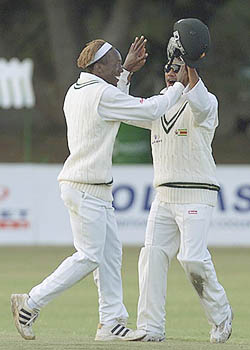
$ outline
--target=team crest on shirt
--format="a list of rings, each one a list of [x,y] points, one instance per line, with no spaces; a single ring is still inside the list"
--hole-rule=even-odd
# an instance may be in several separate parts
[[[176,129],[175,131],[175,135],[180,136],[187,136],[188,134],[188,130],[186,129]]]
[[[153,136],[152,145],[155,144],[163,142],[162,141],[162,140],[159,135],[154,134]]]

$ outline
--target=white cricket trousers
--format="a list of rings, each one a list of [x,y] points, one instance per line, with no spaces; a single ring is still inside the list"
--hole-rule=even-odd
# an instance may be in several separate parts
[[[61,293],[94,271],[94,280],[98,288],[99,302],[99,322],[106,325],[113,324],[115,320],[120,318],[125,320],[129,317],[123,302],[123,298],[121,274],[122,246],[117,234],[117,225],[112,204],[75,189],[66,184],[61,184],[61,196],[69,212],[75,248],[77,252],[63,261],[56,270],[41,283],[33,288],[29,294],[33,302],[40,308],[44,306]]]
[[[158,201],[157,196],[152,205],[149,216],[146,230],[145,245],[141,250],[139,258],[139,288],[140,292],[138,306],[137,328],[143,330],[161,335],[165,334],[165,308],[168,270],[171,260],[179,250],[177,258],[181,264],[189,280],[194,287],[199,297],[209,322],[218,325],[227,317],[230,310],[230,307],[224,290],[217,280],[216,274],[207,245],[207,239],[212,213],[213,207],[201,204],[170,204]]]

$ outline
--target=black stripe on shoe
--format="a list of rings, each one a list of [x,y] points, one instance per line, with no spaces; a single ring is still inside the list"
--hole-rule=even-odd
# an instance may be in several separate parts
[[[123,327],[119,324],[117,324],[111,331],[111,333],[114,333],[119,327]]]
[[[28,323],[21,320],[19,320],[19,323],[23,325],[26,325]]]
[[[128,333],[130,329],[127,328],[123,333],[123,334],[120,335],[123,337],[125,337],[127,333]]]
[[[20,311],[21,312],[22,312],[31,317],[33,315],[31,313],[22,308]]]
[[[27,317],[19,313],[19,319],[23,319],[28,321],[32,318],[28,317]]]
[[[118,335],[126,328],[123,326],[122,326],[121,327],[116,333],[113,334]]]

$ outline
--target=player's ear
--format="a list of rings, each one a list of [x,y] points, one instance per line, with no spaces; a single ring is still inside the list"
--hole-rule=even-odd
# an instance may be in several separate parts
[[[103,73],[104,69],[104,65],[100,63],[96,63],[93,68],[93,74],[99,75]]]

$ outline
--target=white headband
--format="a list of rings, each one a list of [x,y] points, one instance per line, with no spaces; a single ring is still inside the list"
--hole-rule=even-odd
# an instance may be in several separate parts
[[[112,45],[107,42],[105,42],[99,49],[95,54],[93,58],[88,64],[86,67],[87,67],[98,61],[100,59],[112,48]]]

